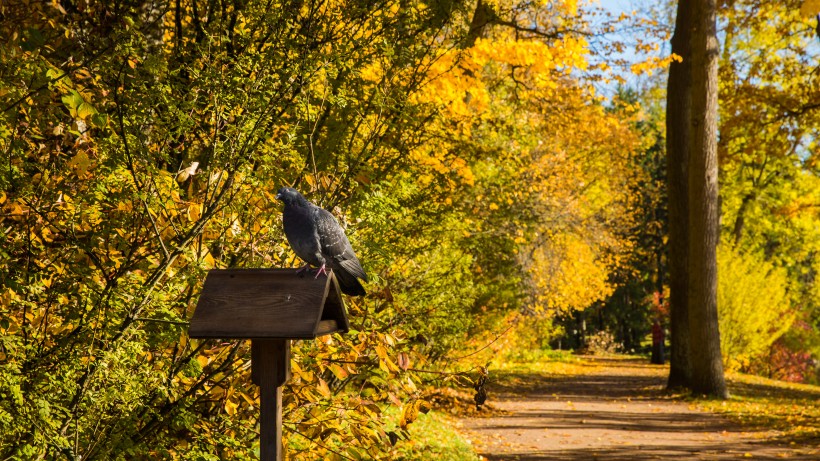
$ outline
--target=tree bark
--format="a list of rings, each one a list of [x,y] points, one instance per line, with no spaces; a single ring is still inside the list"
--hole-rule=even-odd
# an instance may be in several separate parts
[[[691,110],[690,100],[691,86],[691,57],[689,35],[691,28],[689,1],[679,0],[675,30],[672,40],[672,52],[681,57],[681,62],[671,62],[667,90],[666,125],[668,216],[669,252],[668,259],[670,295],[670,371],[667,384],[668,388],[690,387],[691,369],[689,357],[689,325],[687,297],[688,275],[687,259],[688,247],[688,179],[687,159],[690,141],[689,125]]]
[[[743,198],[741,204],[738,209],[737,216],[733,228],[733,239],[735,246],[739,245],[742,235],[745,222],[745,214],[747,209],[749,205],[755,197],[753,193],[747,193]]]
[[[498,17],[492,7],[482,0],[478,0],[471,22],[468,34],[465,40],[463,48],[469,48],[474,45],[478,38],[482,38],[486,37],[488,28],[498,20]]]
[[[691,105],[689,157],[688,162],[689,229],[688,288],[687,300],[689,319],[691,376],[690,387],[695,393],[727,398],[728,394],[724,377],[720,347],[717,306],[717,273],[716,252],[719,236],[717,141],[718,79],[718,64],[719,52],[716,31],[716,0],[692,0],[692,26],[690,30],[691,64]]]

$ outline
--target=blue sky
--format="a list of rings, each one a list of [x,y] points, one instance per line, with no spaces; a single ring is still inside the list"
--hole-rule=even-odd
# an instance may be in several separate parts
[[[601,39],[605,41],[622,41],[627,45],[623,51],[617,54],[618,58],[627,61],[627,68],[618,69],[617,73],[627,81],[627,85],[640,87],[646,84],[650,77],[644,76],[636,76],[629,71],[628,65],[644,60],[651,55],[637,55],[634,46],[638,38],[646,38],[646,33],[639,30],[626,28]],[[664,3],[663,1],[637,0],[601,0],[596,4],[617,18],[621,13],[634,14],[640,18],[649,18],[653,16],[653,9],[655,18],[660,15],[659,11]],[[668,41],[658,37],[659,50],[650,56],[667,57],[670,51],[670,45]],[[606,92],[612,92],[616,84],[600,89]]]

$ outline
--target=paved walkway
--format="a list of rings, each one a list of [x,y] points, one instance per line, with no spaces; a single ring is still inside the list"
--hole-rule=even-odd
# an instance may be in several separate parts
[[[773,443],[778,433],[771,431],[753,431],[745,430],[717,415],[701,412],[684,403],[671,400],[662,393],[667,369],[635,361],[595,359],[596,365],[585,375],[553,377],[520,376],[511,380],[514,384],[488,388],[494,407],[506,411],[507,415],[461,420],[462,429],[480,453],[488,460],[632,461],[655,460],[779,460],[783,459],[820,461],[820,449],[816,447],[797,447]]]

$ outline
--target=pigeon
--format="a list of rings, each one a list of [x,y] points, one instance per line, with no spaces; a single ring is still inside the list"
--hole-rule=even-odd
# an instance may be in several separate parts
[[[333,269],[342,292],[352,296],[362,296],[367,294],[358,279],[368,281],[367,277],[342,228],[330,212],[310,202],[295,189],[288,187],[282,187],[277,191],[276,198],[284,203],[283,224],[285,235],[291,247],[297,256],[308,264],[298,272],[309,270],[311,266],[318,267],[316,278],[321,274],[327,275],[327,268]]]

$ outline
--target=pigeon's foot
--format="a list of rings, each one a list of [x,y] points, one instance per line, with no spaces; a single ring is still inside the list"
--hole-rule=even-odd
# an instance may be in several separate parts
[[[315,278],[314,276],[315,279],[319,277],[320,274],[325,274],[323,275],[328,276],[328,272],[327,272],[325,264],[322,264],[320,268],[318,269]]]
[[[303,276],[301,275],[305,272],[308,272],[310,268],[310,266],[311,265],[307,264],[306,265],[302,267],[296,271],[296,275],[298,275]]]

